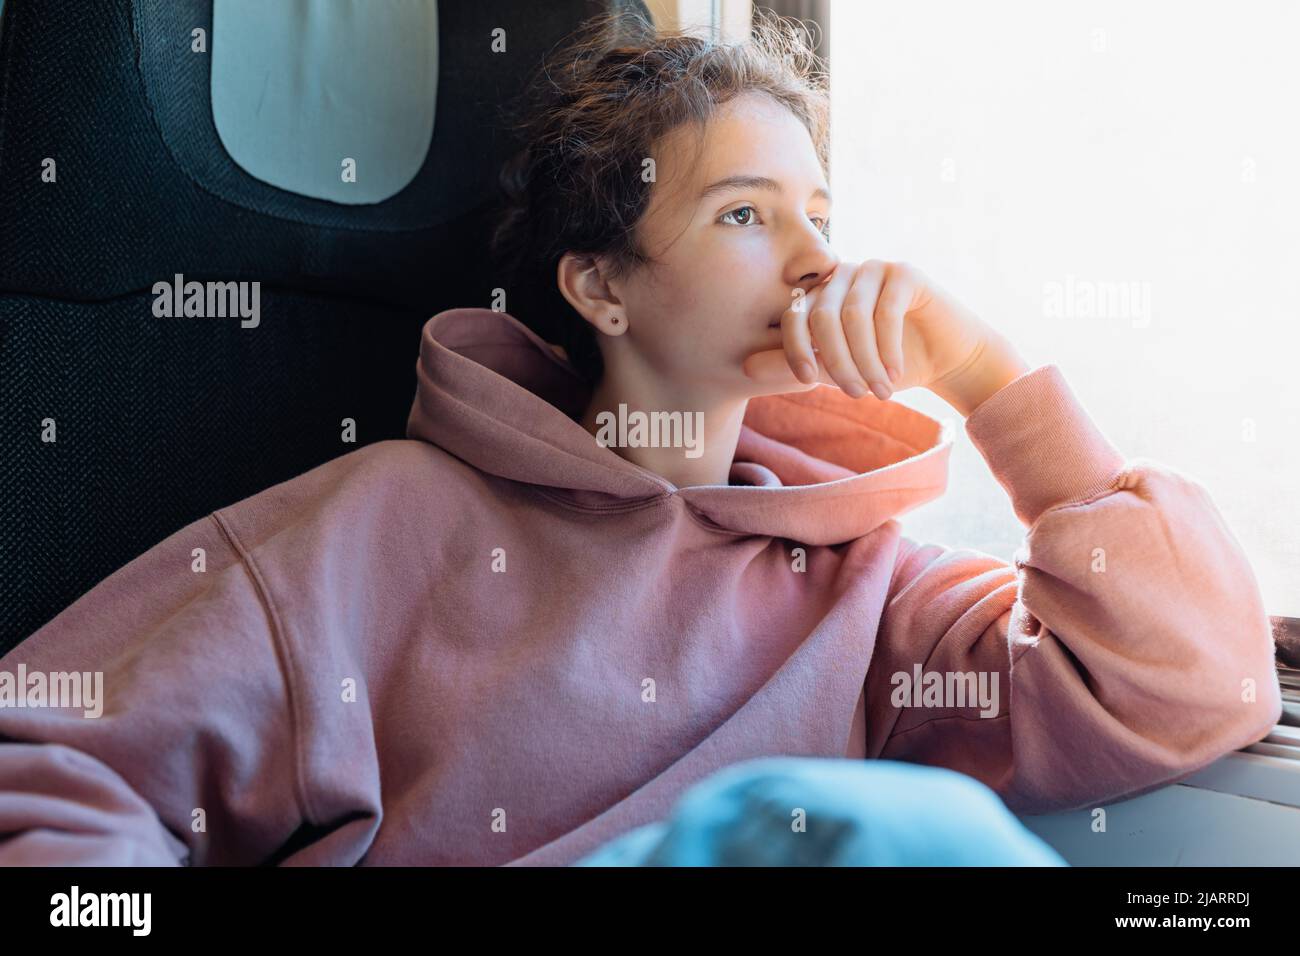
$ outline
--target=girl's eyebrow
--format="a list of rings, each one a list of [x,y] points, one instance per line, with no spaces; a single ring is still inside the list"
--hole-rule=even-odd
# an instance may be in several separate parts
[[[726,177],[705,187],[699,197],[701,201],[715,195],[735,189],[743,188],[758,189],[773,192],[780,194],[784,192],[780,184],[775,180],[766,176],[740,174]],[[819,187],[811,194],[815,198],[822,198],[830,202],[831,196],[828,190]]]

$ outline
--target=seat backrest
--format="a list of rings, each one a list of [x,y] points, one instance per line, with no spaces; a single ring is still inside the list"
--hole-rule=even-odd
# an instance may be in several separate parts
[[[193,520],[370,442],[401,437],[412,398],[420,328],[427,317],[447,308],[488,304],[497,286],[486,249],[499,204],[499,166],[518,146],[501,127],[499,107],[518,92],[544,54],[589,16],[610,9],[646,9],[640,0],[445,0],[395,29],[362,31],[356,18],[378,15],[388,4],[342,0],[96,0],[4,0],[0,22],[0,653],[12,647],[112,571]],[[186,316],[181,296],[158,291],[192,282],[209,289],[207,316]],[[265,21],[241,31],[257,7],[295,11],[312,29]],[[237,282],[251,317],[210,311],[222,302]],[[327,8],[353,19],[345,31],[322,20]],[[323,116],[352,122],[346,130],[319,130]],[[398,41],[418,29],[429,33],[426,44]]]

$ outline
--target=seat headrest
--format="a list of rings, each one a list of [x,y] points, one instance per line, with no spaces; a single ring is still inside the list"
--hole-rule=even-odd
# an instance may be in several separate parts
[[[212,0],[211,89],[212,117],[222,145],[235,163],[254,178],[295,194],[351,205],[374,204],[389,198],[409,184],[424,165],[432,139],[438,80],[438,24],[436,0],[384,3],[360,0]]]

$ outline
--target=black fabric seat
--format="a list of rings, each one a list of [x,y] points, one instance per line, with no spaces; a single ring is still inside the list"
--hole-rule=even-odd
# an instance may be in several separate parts
[[[433,141],[423,167],[408,186],[381,204],[345,206],[281,191],[246,174],[224,152],[212,126],[205,58],[189,55],[190,29],[211,26],[213,0],[6,0],[0,18],[0,653],[11,648],[111,572],[186,523],[369,442],[402,437],[412,396],[420,326],[445,308],[490,304],[495,278],[486,250],[498,203],[496,171],[517,145],[499,127],[498,105],[517,92],[545,53],[591,14],[643,4],[577,0],[443,0],[438,6],[439,80]],[[246,331],[237,319],[154,317],[152,286],[179,273],[187,280],[260,281],[260,326]],[[506,29],[509,53],[487,59],[492,30]],[[344,417],[356,421],[356,444],[342,441]],[[46,157],[56,160],[57,182],[41,181]],[[45,419],[55,420],[57,442],[41,441]]]

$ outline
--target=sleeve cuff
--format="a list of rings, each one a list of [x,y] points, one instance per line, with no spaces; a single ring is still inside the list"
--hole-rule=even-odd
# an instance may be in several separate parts
[[[1082,500],[1107,490],[1125,466],[1126,458],[1101,432],[1080,403],[1057,365],[1049,364],[1033,369],[1011,382],[977,406],[965,420],[966,433],[1008,495],[1017,516],[1028,527],[1043,513],[1053,506]]]

